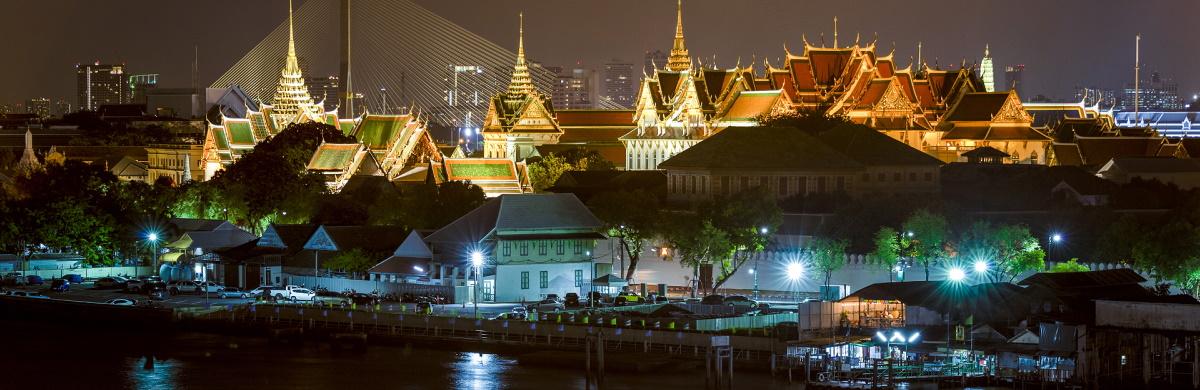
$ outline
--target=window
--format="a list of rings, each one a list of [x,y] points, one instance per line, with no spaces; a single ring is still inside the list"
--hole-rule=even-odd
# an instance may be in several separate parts
[[[739,190],[745,190],[749,188],[749,177],[744,176],[740,178],[740,186]]]
[[[931,173],[933,172],[925,172],[924,175],[924,180],[928,182],[928,181],[932,181],[933,174]]]
[[[836,190],[839,191],[844,191],[845,189],[845,177],[839,175],[836,179]]]
[[[709,190],[707,180],[707,176],[702,176],[700,179],[700,183],[701,190],[700,188],[700,193],[705,193],[709,192]]]
[[[564,255],[565,253],[565,240],[557,240],[557,249],[556,254],[559,255]]]
[[[510,242],[506,241],[505,241],[503,245],[503,255],[506,256],[510,256],[511,254],[511,246]]]
[[[528,246],[529,246],[528,242],[524,241],[523,240],[520,244],[520,255],[523,256],[528,256],[529,254],[529,250]]]
[[[902,173],[898,172],[895,172],[893,175],[893,181],[899,182],[902,181]]]
[[[884,173],[878,173],[877,177],[878,181],[882,182],[886,181],[886,174]]]
[[[696,193],[696,177],[694,176],[688,176],[688,183],[689,191],[692,195]]]
[[[583,241],[577,240],[573,240],[574,254],[578,255],[582,254],[584,245]]]
[[[522,271],[520,274],[520,288],[523,289],[529,289],[529,272],[527,271]]]
[[[583,272],[582,270],[575,270],[574,273],[575,287],[582,287]]]
[[[826,191],[826,177],[818,177],[816,180],[816,192],[819,193],[825,193]]]
[[[543,255],[543,256],[547,254],[547,243],[545,240],[541,240],[543,241],[540,241],[539,250],[539,255]]]
[[[768,177],[766,176],[761,176],[759,182],[759,186],[763,187],[765,188],[769,186]]]
[[[909,181],[916,181],[917,179],[917,174],[914,172],[910,172],[909,175]]]
[[[801,194],[807,194],[808,188],[807,177],[803,176],[799,176],[796,181],[797,183],[797,192]]]
[[[786,176],[782,177],[779,177],[778,192],[780,196],[788,196],[788,181]]]
[[[722,176],[721,179],[721,194],[726,194],[726,195],[730,193],[730,177],[728,176]]]
[[[548,288],[548,271],[540,271],[539,274],[539,288],[543,289]]]
[[[870,174],[868,173],[863,173],[862,176],[862,181],[865,182],[869,182],[870,180]]]

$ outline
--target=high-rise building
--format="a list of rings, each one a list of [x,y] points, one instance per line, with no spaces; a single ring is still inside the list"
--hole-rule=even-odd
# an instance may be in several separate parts
[[[339,106],[341,100],[339,94],[341,93],[340,80],[338,76],[331,75],[323,77],[316,76],[314,77],[306,77],[305,82],[308,87],[310,96],[317,102],[323,102],[324,111],[331,111],[335,109]]]
[[[50,99],[46,98],[34,98],[26,101],[25,108],[27,113],[35,114],[40,118],[48,118],[50,115]]]
[[[51,112],[53,116],[60,117],[73,112],[71,103],[65,99],[58,99],[54,104]]]
[[[604,65],[602,94],[600,100],[625,108],[633,107],[635,92],[633,69],[633,64],[620,60],[614,59]]]
[[[646,50],[643,68],[643,74],[652,74],[656,68],[660,68],[666,66],[668,59],[667,53],[660,50],[657,49],[653,50]]]
[[[432,114],[435,121],[449,126],[455,129],[453,142],[464,141],[468,148],[476,148],[481,141],[480,129],[484,118],[479,112],[486,112],[489,102],[489,97],[495,92],[492,76],[482,65],[451,65],[446,69],[450,72],[443,77],[445,85],[443,91],[445,104],[434,108]]]
[[[1022,77],[1025,66],[1022,63],[1017,65],[1013,65],[1007,66],[1005,71],[1006,79],[1006,90],[1015,90],[1020,97],[1025,98],[1022,88],[1023,86],[1022,81]]]
[[[97,110],[101,105],[112,104],[123,104],[128,102],[128,82],[124,64],[102,64],[98,61],[92,64],[76,64],[78,104],[81,110]]]
[[[980,77],[984,84],[986,92],[995,92],[994,73],[994,65],[991,57],[990,56],[990,49],[989,45],[985,45],[985,50],[984,55],[981,61],[980,72]]]
[[[160,74],[138,74],[129,76],[129,103],[140,104],[145,104],[147,93],[151,90],[157,87],[157,80]]]
[[[556,72],[557,78],[551,92],[552,101],[556,109],[580,109],[595,108],[599,96],[597,89],[599,78],[595,71],[582,67],[582,63],[577,63],[578,67],[568,70],[561,67],[547,67]]]
[[[1137,111],[1183,111],[1186,107],[1183,99],[1178,94],[1178,83],[1168,78],[1163,78],[1159,71],[1151,72],[1150,80],[1142,80],[1136,89],[1133,83],[1127,83],[1123,91],[1123,96],[1116,109],[1120,111],[1135,111],[1135,94],[1137,99]],[[1139,89],[1140,93],[1134,93]]]

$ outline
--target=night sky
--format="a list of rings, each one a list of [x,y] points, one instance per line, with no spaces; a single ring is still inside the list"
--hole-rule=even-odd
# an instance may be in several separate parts
[[[684,2],[685,33],[691,54],[709,63],[714,53],[720,66],[731,66],[740,58],[782,58],[784,43],[797,55],[802,51],[801,34],[807,34],[809,42],[832,41],[832,17],[839,17],[839,42],[845,45],[859,32],[865,42],[878,32],[879,46],[886,52],[895,42],[897,61],[903,66],[916,52],[916,41],[923,41],[928,63],[937,58],[942,65],[979,61],[985,43],[990,44],[1000,84],[1004,65],[1026,64],[1026,95],[1041,93],[1060,98],[1070,97],[1075,86],[1117,87],[1132,80],[1135,33],[1142,33],[1143,79],[1156,70],[1180,82],[1180,93],[1188,99],[1200,88],[1200,72],[1194,71],[1200,58],[1194,39],[1196,27],[1189,27],[1200,12],[1200,0],[1057,0],[959,1],[916,0],[828,1],[771,0],[728,1],[693,0]],[[161,73],[160,87],[189,86],[193,43],[200,46],[200,85],[206,87],[286,17],[286,0],[216,0],[194,1],[131,0],[5,0],[0,17],[0,36],[5,37],[7,60],[1,62],[4,88],[0,88],[0,104],[13,104],[35,96],[75,100],[74,64],[81,62],[125,62],[132,73]],[[530,57],[547,65],[598,65],[614,57],[641,65],[645,49],[669,50],[674,26],[674,0],[558,0],[415,0],[439,14],[506,47],[515,48],[516,12],[526,11],[526,46]],[[336,69],[305,69],[306,73],[336,74]]]

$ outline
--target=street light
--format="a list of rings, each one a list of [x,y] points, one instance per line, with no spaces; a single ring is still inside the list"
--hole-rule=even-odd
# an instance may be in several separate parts
[[[480,287],[480,274],[483,263],[483,257],[482,253],[478,251],[471,252],[471,262],[475,270],[475,275],[476,283],[473,290],[473,295],[475,318],[479,319],[478,308],[478,291]]]
[[[799,319],[800,309],[800,301],[799,296],[800,284],[799,282],[804,273],[804,265],[798,262],[794,261],[786,264],[785,273],[786,277],[796,286],[797,316],[797,341],[800,340],[802,331]]]
[[[964,280],[966,275],[964,269],[957,267],[952,267],[948,272],[948,279],[953,282],[960,282]]]
[[[146,237],[150,244],[152,249],[152,272],[157,272],[158,268],[158,241],[159,237],[157,233],[153,232],[149,232]]]
[[[973,268],[974,272],[978,274],[984,274],[988,272],[989,266],[988,262],[981,260],[974,262]]]
[[[1058,243],[1062,241],[1062,235],[1058,233],[1055,233],[1051,235],[1051,241],[1054,243]]]

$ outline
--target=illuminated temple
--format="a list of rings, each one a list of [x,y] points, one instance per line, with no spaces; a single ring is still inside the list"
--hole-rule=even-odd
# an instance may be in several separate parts
[[[645,77],[640,86],[634,116],[635,128],[620,138],[626,148],[626,170],[657,170],[658,164],[727,127],[758,125],[758,116],[788,111],[819,111],[831,115],[844,115],[854,122],[869,126],[946,162],[959,161],[962,154],[979,147],[989,146],[1007,153],[1013,163],[1044,163],[1052,139],[1036,127],[1014,91],[989,93],[974,70],[966,65],[952,70],[937,69],[924,64],[899,68],[890,52],[881,56],[874,42],[863,44],[857,39],[847,47],[839,45],[835,29],[833,47],[817,46],[804,39],[804,49],[798,56],[785,49],[785,62],[777,67],[764,60],[761,71],[753,65],[724,69],[692,64],[684,44],[681,7],[677,12],[675,37],[669,64]]]

